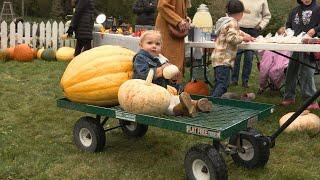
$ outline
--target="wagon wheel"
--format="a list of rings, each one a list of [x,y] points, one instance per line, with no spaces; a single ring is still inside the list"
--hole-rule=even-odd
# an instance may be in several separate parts
[[[123,131],[127,136],[132,137],[141,137],[145,135],[148,129],[148,126],[143,124],[141,124],[134,122],[122,120],[119,120],[119,123]]]
[[[229,140],[229,144],[237,146],[237,152],[231,155],[235,163],[241,166],[251,169],[260,167],[264,167],[268,161],[269,160],[270,150],[269,146],[265,138],[257,130],[253,129],[249,129],[247,134],[238,134],[234,136],[232,136]]]
[[[219,153],[212,145],[206,144],[199,144],[190,148],[185,157],[184,163],[186,175],[187,175],[187,179],[194,180],[200,179],[205,180],[215,180],[213,179],[221,180],[228,179],[227,170],[227,168],[225,162],[223,158]]]
[[[86,117],[82,117],[75,123],[73,131],[73,135],[74,141],[77,147],[81,150],[89,152],[97,152],[102,151],[105,145],[106,139],[105,133],[103,127],[99,122],[98,120],[92,117],[84,116]]]

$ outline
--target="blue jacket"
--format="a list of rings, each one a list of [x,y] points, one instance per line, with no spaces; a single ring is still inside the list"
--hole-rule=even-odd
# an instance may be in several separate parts
[[[150,69],[154,69],[154,72],[156,72],[156,69],[162,65],[157,57],[155,57],[151,56],[148,52],[144,50],[141,50],[134,56],[133,61],[133,79],[141,79],[145,80],[146,79]],[[167,88],[167,85],[169,85],[169,80],[166,79],[162,77],[156,77],[156,75],[154,75],[153,80],[152,82],[165,88]]]
[[[320,7],[317,5],[316,0],[313,0],[311,4],[307,6],[306,6],[299,0],[297,0],[297,1],[299,5],[292,10],[286,23],[286,28],[290,28],[295,31],[295,35],[297,35],[301,33],[302,32],[307,32],[311,29],[314,28],[316,32],[316,35],[320,30],[320,25],[319,27],[320,21]],[[303,22],[299,22],[301,21],[301,18]]]

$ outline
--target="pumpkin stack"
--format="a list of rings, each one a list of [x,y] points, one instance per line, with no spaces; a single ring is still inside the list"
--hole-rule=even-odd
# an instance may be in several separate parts
[[[117,46],[104,45],[86,51],[75,57],[68,65],[62,77],[60,84],[64,92],[65,97],[66,97],[72,101],[76,102],[102,106],[113,106],[118,104],[118,92],[120,85],[129,79],[131,79],[132,73],[132,59],[135,54],[133,51]]]

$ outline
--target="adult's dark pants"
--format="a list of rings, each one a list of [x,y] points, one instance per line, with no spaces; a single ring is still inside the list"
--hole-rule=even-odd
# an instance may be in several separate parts
[[[236,59],[232,73],[231,82],[238,82],[240,69],[240,66],[242,55],[244,55],[244,59],[242,71],[242,84],[246,84],[248,83],[251,72],[252,67],[253,55],[253,51],[248,51],[238,50],[237,56]],[[261,32],[253,28],[239,28],[246,33],[251,35],[251,36],[255,37],[259,36],[260,33]]]
[[[76,56],[80,54],[82,52],[88,50],[92,48],[91,40],[87,39],[77,39],[76,48],[75,47],[75,52],[74,56]]]

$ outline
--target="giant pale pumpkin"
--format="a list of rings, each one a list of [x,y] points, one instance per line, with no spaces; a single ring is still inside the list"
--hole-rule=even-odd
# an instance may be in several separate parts
[[[153,71],[151,69],[146,80],[136,79],[132,79],[127,81],[121,85],[118,94],[119,103],[122,108],[127,111],[133,113],[141,114],[156,115],[160,115],[165,113],[169,107],[170,103],[171,94],[164,88],[158,85],[152,83]]]
[[[27,44],[20,44],[16,46],[15,46],[13,54],[14,60],[22,62],[29,62],[33,60],[33,49]]]
[[[73,59],[74,55],[75,49],[71,47],[62,47],[58,49],[56,53],[56,59],[59,61],[71,61]]]
[[[285,129],[285,132],[300,131],[307,131],[315,133],[319,133],[320,131],[320,118],[316,115],[311,113],[307,110],[305,110]],[[295,112],[290,112],[281,117],[281,118],[279,121],[279,125],[282,126],[294,113]]]
[[[131,78],[132,74],[132,59],[135,54],[133,51],[117,46],[104,45],[106,46],[100,46],[84,52],[74,58],[68,65],[62,77],[60,84],[64,91],[65,96],[72,101],[77,102],[103,106],[112,106],[118,104],[118,91],[121,84]]]

